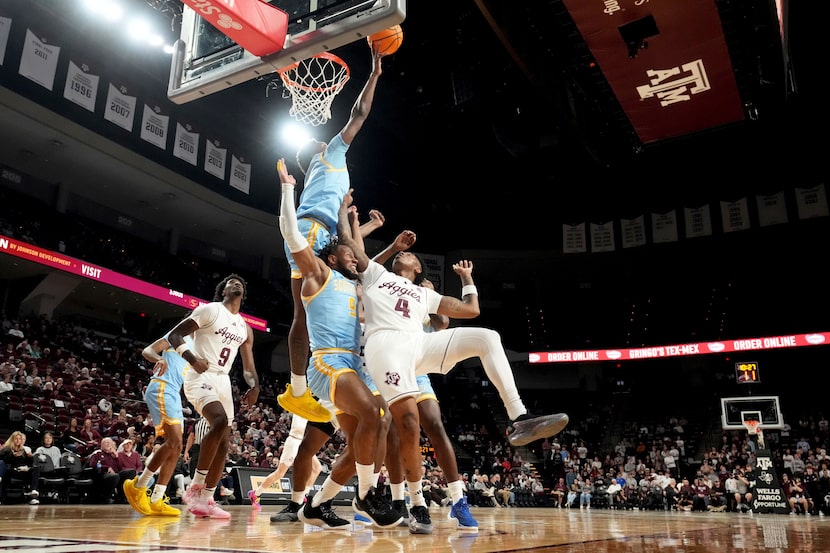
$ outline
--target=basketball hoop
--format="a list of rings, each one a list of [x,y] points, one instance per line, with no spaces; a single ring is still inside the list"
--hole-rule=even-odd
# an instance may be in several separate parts
[[[743,423],[749,435],[758,435],[760,431],[760,421],[756,420],[744,420]]]
[[[299,122],[316,126],[324,124],[331,118],[331,105],[335,96],[339,93],[350,77],[349,67],[342,59],[335,55],[328,52],[324,52],[294,63],[278,71],[284,86],[284,98],[290,93],[292,104],[288,114]]]

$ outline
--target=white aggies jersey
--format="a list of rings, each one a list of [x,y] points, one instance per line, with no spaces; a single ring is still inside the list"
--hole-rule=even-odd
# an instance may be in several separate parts
[[[197,323],[199,328],[194,334],[194,353],[207,361],[211,372],[226,374],[230,372],[238,352],[239,346],[248,339],[248,326],[240,314],[233,314],[220,302],[212,302],[196,307],[189,317]]]
[[[414,284],[406,278],[396,275],[374,261],[370,261],[369,265],[362,274],[363,292],[362,298],[365,309],[365,333],[366,339],[378,330],[391,330],[422,333],[424,320],[428,315],[437,311],[442,295],[432,290]]]

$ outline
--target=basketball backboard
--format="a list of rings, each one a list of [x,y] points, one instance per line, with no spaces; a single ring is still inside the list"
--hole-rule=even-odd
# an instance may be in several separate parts
[[[721,398],[722,429],[741,430],[745,429],[744,420],[759,420],[763,429],[779,429],[783,427],[783,417],[780,410],[780,404],[778,396],[748,396],[744,397],[731,397]]]
[[[171,65],[168,96],[175,103],[182,104],[267,74],[324,51],[330,51],[402,22],[405,18],[406,0],[270,0],[270,4],[288,13],[288,31],[283,49],[275,53],[260,57],[245,50],[186,5],[183,9],[180,37],[176,44]]]

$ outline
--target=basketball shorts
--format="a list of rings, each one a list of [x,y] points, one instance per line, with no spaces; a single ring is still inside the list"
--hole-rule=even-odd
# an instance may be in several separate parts
[[[315,254],[319,253],[324,247],[330,243],[332,239],[332,235],[328,228],[320,222],[310,218],[301,218],[297,220],[300,232],[306,239]],[[284,249],[290,268],[290,277],[293,279],[299,279],[303,277],[287,245],[284,244]]]
[[[195,408],[200,415],[207,404],[218,401],[223,405],[228,421],[228,427],[232,424],[235,415],[230,378],[227,374],[208,371],[201,374],[194,370],[186,372],[183,388],[187,399]]]
[[[164,436],[164,425],[183,425],[183,411],[180,390],[162,380],[155,379],[151,379],[144,394],[144,399],[147,405],[149,413],[155,426],[157,436]]]
[[[321,404],[327,407],[335,402],[334,394],[337,380],[341,376],[348,373],[357,373],[362,363],[361,358],[353,352],[342,351],[329,353],[319,352],[312,352],[306,376],[309,388],[314,395],[320,400]],[[327,399],[328,404],[322,402]]]

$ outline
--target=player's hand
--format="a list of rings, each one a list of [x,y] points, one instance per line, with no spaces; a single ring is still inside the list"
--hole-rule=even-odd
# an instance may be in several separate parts
[[[249,389],[245,394],[242,399],[242,406],[247,407],[253,405],[257,402],[258,398],[259,391],[260,389],[258,385],[254,387]]]
[[[408,249],[415,243],[416,239],[416,235],[413,231],[405,230],[400,233],[396,238],[393,245],[395,250],[399,251],[403,251]]]
[[[473,269],[473,263],[468,260],[461,260],[453,265],[453,271],[461,277],[467,276],[471,276]]]
[[[288,172],[286,164],[284,158],[280,158],[277,162],[277,170],[281,183],[286,183],[296,185],[296,181],[294,177],[290,174]]]
[[[353,193],[354,189],[350,188],[346,193],[343,198],[342,203],[344,207],[348,208],[352,206],[354,200],[353,197]]]
[[[209,366],[206,360],[197,357],[195,363],[191,363],[192,368],[198,373],[201,374],[208,370]]]
[[[369,213],[370,222],[376,223],[377,227],[382,226],[385,222],[385,216],[379,211],[375,209],[371,209]]]
[[[167,362],[163,357],[155,363],[154,368],[154,375],[158,377],[162,376],[166,373],[168,366]]]

